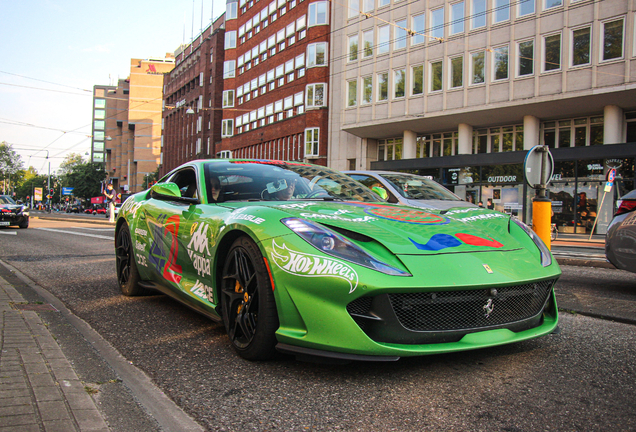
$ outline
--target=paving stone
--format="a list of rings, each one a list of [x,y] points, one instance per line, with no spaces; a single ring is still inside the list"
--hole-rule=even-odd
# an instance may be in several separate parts
[[[13,406],[23,405],[27,404],[31,404],[31,399],[30,394],[29,396],[25,396],[0,399],[0,406],[4,407]]]
[[[0,417],[0,427],[14,426],[12,427],[20,426],[20,428],[16,428],[16,430],[22,430],[22,425],[37,424],[37,418],[33,415],[23,414],[18,415],[12,415]]]
[[[40,432],[41,430],[39,425],[37,424],[31,424],[27,425],[21,425],[19,429],[19,432]],[[13,426],[10,426],[6,427],[0,427],[0,432],[15,432],[16,428]],[[66,429],[69,430],[73,430],[71,429]]]
[[[76,431],[77,429],[75,425],[72,421],[69,420],[65,421],[50,421],[44,422],[45,431],[50,432],[63,432]]]
[[[82,431],[87,430],[109,430],[105,422],[97,410],[96,408],[91,410],[77,410],[73,411],[73,414]]]
[[[29,375],[32,374],[39,374],[50,373],[50,372],[46,364],[42,362],[43,363],[26,363],[25,362],[24,367]]]
[[[69,405],[73,411],[78,410],[82,410],[95,409],[95,405],[93,401],[90,396],[86,393],[80,394],[82,393],[71,393],[65,395]]]
[[[9,398],[19,397],[30,396],[28,389],[24,389],[9,390],[5,391],[0,390],[0,399]]]
[[[42,421],[63,420],[70,420],[71,416],[68,411],[68,410],[64,401],[54,401],[40,402],[38,401],[37,405],[39,410]]]
[[[34,387],[33,392],[35,395],[37,401],[44,401],[63,400],[63,397],[58,387],[54,386],[47,386],[43,387]]]
[[[27,403],[29,404],[25,404],[9,406],[0,405],[0,417],[15,415],[30,414],[35,416],[35,412],[33,407],[31,403]]]
[[[50,374],[46,373],[47,374],[33,374],[29,375],[29,381],[32,387],[50,386],[54,386],[55,382]]]

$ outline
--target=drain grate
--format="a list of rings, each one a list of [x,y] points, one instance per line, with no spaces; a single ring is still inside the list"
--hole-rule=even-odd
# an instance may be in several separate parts
[[[26,311],[47,312],[59,312],[53,305],[49,304],[39,304],[17,303],[12,303],[13,308],[20,310]]]

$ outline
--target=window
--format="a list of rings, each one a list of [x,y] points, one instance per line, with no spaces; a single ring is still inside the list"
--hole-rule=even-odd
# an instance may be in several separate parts
[[[494,49],[493,58],[493,76],[494,80],[502,80],[508,78],[508,53],[509,51],[508,46],[502,46]]]
[[[326,84],[322,83],[317,84],[311,84],[307,85],[306,94],[306,104],[307,108],[315,108],[325,106],[325,92]]]
[[[602,23],[603,34],[602,48],[602,60],[605,61],[624,57],[623,56],[623,19],[618,20],[605,22]]]
[[[233,90],[226,90],[228,91],[223,91],[223,98],[222,107],[225,108],[234,107],[234,99],[235,91]]]
[[[486,0],[472,0],[472,4],[471,27],[473,29],[484,27],[486,26]]]
[[[433,92],[442,90],[443,86],[443,61],[439,61],[430,63],[430,91]]]
[[[403,98],[405,95],[405,83],[406,73],[405,69],[394,70],[394,98]]]
[[[386,101],[388,98],[388,73],[384,72],[386,73],[381,73],[377,74],[377,101]]]
[[[309,4],[308,13],[308,26],[323,25],[328,24],[328,13],[327,15],[328,2],[324,1],[317,1]]]
[[[378,54],[384,54],[389,52],[390,42],[390,26],[388,25],[378,27]]]
[[[236,48],[237,42],[236,35],[236,31],[229,31],[225,33],[225,49],[229,49]]]
[[[319,128],[309,128],[305,130],[305,156],[319,156]]]
[[[353,107],[357,105],[357,80],[352,80],[347,82],[347,106],[349,107]]]
[[[431,37],[441,39],[444,37],[444,7],[431,11]]]
[[[544,71],[546,72],[554,70],[559,70],[561,67],[561,34],[554,34],[556,35],[544,36]]]
[[[94,104],[94,108],[102,108],[102,109],[106,107],[106,100],[104,99],[95,99]]]
[[[518,76],[523,76],[532,75],[534,72],[534,40],[529,40],[527,41],[519,42],[518,45]]]
[[[458,56],[450,60],[451,68],[451,88],[457,88],[463,86],[463,56]]]
[[[235,69],[236,61],[234,60],[229,60],[224,62],[223,77],[225,79],[230,78],[234,78],[235,76]]]
[[[356,34],[357,35],[349,36],[348,41],[348,54],[349,52],[348,59],[350,61],[354,61],[358,59],[358,35]]]
[[[362,0],[363,2],[363,11],[366,12],[370,12],[374,10],[375,8],[375,0]]]
[[[471,53],[471,84],[481,84],[485,82],[485,52],[483,51]]]
[[[222,120],[222,128],[221,133],[222,137],[229,137],[233,136],[234,124],[234,119],[224,119],[226,120]]]
[[[101,109],[95,109],[94,112],[94,118],[97,119],[104,120],[105,118],[105,110]]]
[[[373,56],[373,30],[368,30],[363,32],[363,57],[368,57]]]
[[[105,128],[105,121],[103,120],[95,120],[94,123],[94,129],[97,130],[104,130]]]
[[[365,104],[370,104],[372,101],[372,76],[368,76],[363,78],[362,77],[363,82],[362,95],[362,103]]]
[[[327,42],[320,42],[322,43],[309,44],[307,50],[307,67],[324,66],[327,64]]]
[[[348,19],[353,18],[359,15],[360,11],[359,10],[359,5],[360,1],[358,0],[349,0],[348,3]]]
[[[402,49],[406,48],[407,34],[405,29],[407,25],[405,20],[399,20],[401,21],[396,21],[395,26],[395,31],[394,50]]]
[[[537,0],[520,0],[518,3],[518,16],[520,17],[531,14],[535,13],[535,1]]]
[[[228,21],[226,20],[236,19],[237,17],[237,9],[238,3],[236,2],[232,2],[234,3],[227,3],[226,8],[226,13],[225,20]]]
[[[418,66],[412,66],[412,95],[418,95],[423,94],[424,79],[424,75],[423,64]]]
[[[576,66],[590,64],[590,54],[591,30],[590,26],[585,28],[577,29],[572,31],[572,66]]]
[[[455,3],[451,5],[450,30],[451,35],[464,32],[464,3],[462,0],[461,2]]]
[[[494,0],[493,23],[497,23],[505,21],[510,19],[510,0]]]
[[[379,0],[378,8],[379,7],[381,7],[386,6],[390,4],[390,0]]]
[[[560,6],[563,4],[563,0],[543,0],[545,1],[544,5],[544,9],[549,9]]]
[[[411,40],[412,45],[420,44],[425,42],[425,38],[424,34],[425,30],[425,14],[421,14],[412,17],[412,29],[415,34],[413,35]]]

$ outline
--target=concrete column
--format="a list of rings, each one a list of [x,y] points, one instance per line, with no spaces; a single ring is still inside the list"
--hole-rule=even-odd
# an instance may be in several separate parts
[[[414,131],[405,130],[403,133],[403,159],[411,159],[416,158],[416,147],[417,135]]]
[[[623,111],[620,107],[612,105],[604,106],[604,144],[612,144],[624,142],[623,137]]]
[[[472,154],[473,136],[473,126],[463,123],[458,125],[458,154]]]
[[[540,144],[540,122],[539,118],[530,115],[526,115],[523,119],[524,133],[524,150],[529,150],[535,146]]]

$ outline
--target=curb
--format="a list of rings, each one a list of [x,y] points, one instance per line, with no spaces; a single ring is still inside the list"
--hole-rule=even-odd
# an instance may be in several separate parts
[[[616,269],[616,267],[610,263],[605,261],[599,260],[591,260],[571,258],[556,258],[559,265],[573,266],[590,267],[603,268],[612,269]]]

